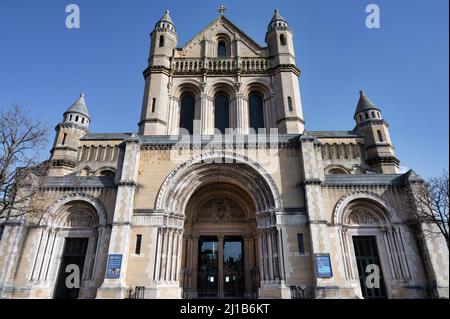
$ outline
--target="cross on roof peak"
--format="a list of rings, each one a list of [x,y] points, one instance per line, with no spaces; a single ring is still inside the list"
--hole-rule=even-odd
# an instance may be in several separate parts
[[[226,11],[226,7],[224,5],[220,5],[218,9],[218,11],[220,15],[224,15],[225,11]]]

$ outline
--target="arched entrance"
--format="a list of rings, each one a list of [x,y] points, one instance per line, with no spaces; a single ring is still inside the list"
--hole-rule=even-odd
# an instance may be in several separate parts
[[[35,288],[45,287],[50,292],[48,297],[58,299],[95,298],[102,276],[99,274],[103,271],[102,258],[106,240],[106,216],[104,207],[98,200],[86,194],[74,193],[63,197],[52,205],[41,221],[42,231],[37,244],[37,257],[33,263],[32,280]]]
[[[276,213],[283,211],[281,198],[276,186],[270,175],[256,162],[236,154],[224,152],[211,152],[188,160],[175,169],[165,180],[157,198],[156,207],[163,215],[157,232],[154,283],[159,295],[179,295],[185,298],[207,297],[211,298],[242,297],[256,298],[258,294],[281,289],[280,285],[284,279],[284,256],[281,247],[282,236],[276,224]]]
[[[198,297],[203,298],[230,298],[255,297],[259,284],[257,275],[259,271],[257,265],[258,257],[255,212],[255,207],[251,198],[241,187],[228,183],[215,183],[204,185],[192,195],[186,208],[186,216],[183,241],[184,253],[182,265],[184,298]]]

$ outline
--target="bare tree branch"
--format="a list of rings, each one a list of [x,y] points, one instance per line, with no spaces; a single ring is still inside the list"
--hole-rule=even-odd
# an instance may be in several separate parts
[[[41,161],[40,152],[45,148],[48,143],[48,128],[39,121],[29,117],[26,111],[18,105],[14,105],[8,109],[0,111],[0,139],[2,143],[0,150],[0,224],[8,222],[10,219],[28,215],[35,215],[42,214],[43,210],[40,191],[42,176],[46,175],[48,164]]]
[[[442,234],[447,242],[447,246],[449,247],[449,174],[448,170],[444,170],[440,176],[431,179],[427,182],[419,185],[413,189],[409,189],[409,198],[408,203],[409,209],[412,213],[412,222],[419,224],[430,224],[435,227],[430,227],[430,229],[422,229],[424,232],[432,234]]]

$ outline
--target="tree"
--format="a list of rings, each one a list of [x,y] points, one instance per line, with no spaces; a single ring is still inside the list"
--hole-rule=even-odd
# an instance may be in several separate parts
[[[41,199],[39,190],[42,182],[42,176],[46,174],[48,163],[40,161],[40,153],[47,145],[48,129],[38,120],[30,118],[26,111],[18,105],[14,105],[8,109],[0,111],[0,137],[2,144],[0,151],[0,225],[6,223],[8,220],[27,215],[36,215],[42,213],[44,209],[44,203]]]
[[[415,223],[424,224],[431,224],[432,227],[422,228],[423,233],[442,234],[444,237],[449,248],[449,174],[448,170],[444,170],[440,176],[429,179],[426,183],[422,183],[415,187],[410,197],[413,199],[414,205],[413,210],[414,214],[413,218]]]

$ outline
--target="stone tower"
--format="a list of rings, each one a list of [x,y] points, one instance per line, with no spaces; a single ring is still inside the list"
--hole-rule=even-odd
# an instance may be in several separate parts
[[[370,101],[363,91],[360,91],[360,96],[354,116],[357,131],[365,137],[365,150],[367,163],[372,169],[378,173],[398,173],[398,169],[399,161],[396,157],[389,133],[389,125],[382,117],[380,109]]]
[[[84,99],[84,94],[81,94],[77,100],[63,115],[63,121],[56,126],[56,135],[51,153],[51,159],[52,166],[50,171],[50,175],[55,176],[60,176],[70,174],[77,164],[77,155],[80,138],[87,133],[90,121],[90,118],[86,103]]]
[[[298,79],[300,72],[295,63],[295,54],[293,38],[293,33],[287,22],[281,15],[277,9],[275,12],[269,24],[265,39],[272,59],[272,65],[273,73],[272,77],[273,85],[279,93],[276,96],[277,114],[278,118],[277,123],[279,132],[293,134],[303,133],[304,129],[304,124],[301,99]]]
[[[166,133],[167,121],[167,106],[169,99],[168,95],[171,63],[172,58],[178,41],[175,27],[169,14],[166,10],[164,15],[156,24],[154,29],[151,34],[151,43],[148,64],[148,68],[144,71],[145,83],[141,120],[139,124],[140,130],[140,135],[162,135]]]

